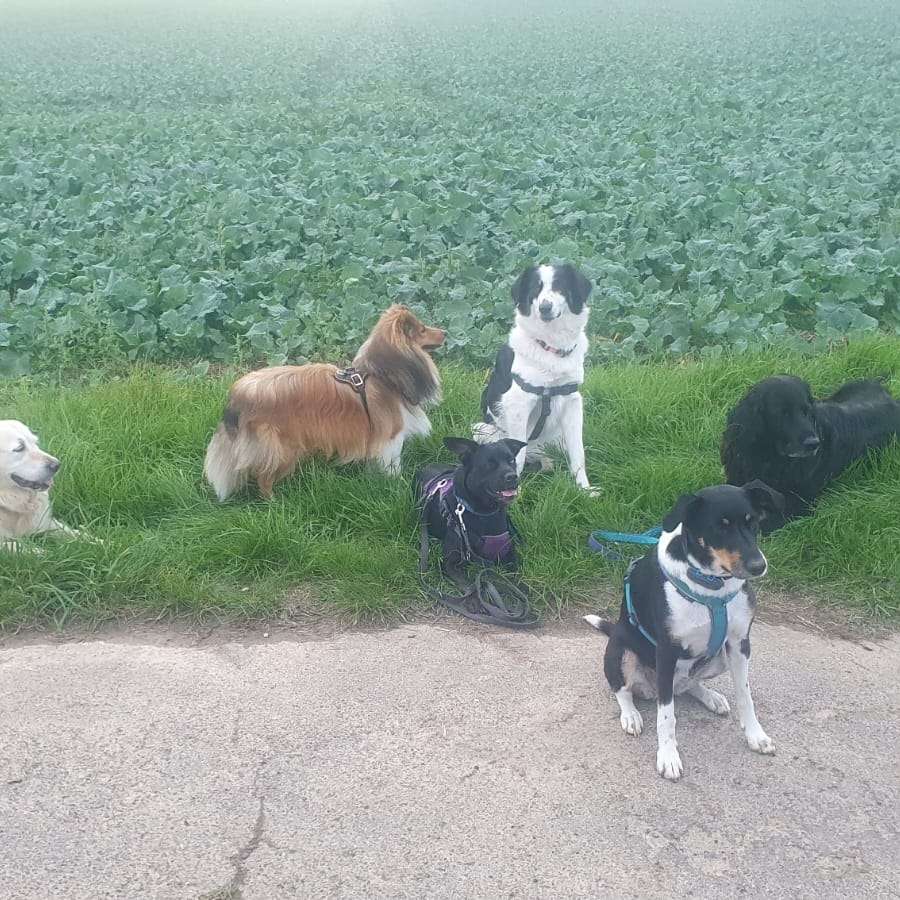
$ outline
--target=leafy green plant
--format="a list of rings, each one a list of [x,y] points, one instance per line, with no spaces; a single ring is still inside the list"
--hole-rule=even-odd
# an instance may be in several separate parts
[[[529,261],[572,258],[597,281],[591,325],[596,357],[699,353],[806,342],[820,348],[853,333],[900,330],[900,112],[895,89],[900,23],[892,4],[875,0],[854,4],[710,3],[684,0],[666,6],[611,0],[602,10],[574,0],[550,13],[513,4],[427,3],[380,9],[365,22],[339,3],[298,10],[185,5],[165,11],[136,5],[99,17],[6,3],[0,46],[0,373],[14,375],[96,355],[130,359],[299,360],[351,353],[386,303],[403,300],[449,330],[448,348],[456,358],[485,362],[509,326],[511,278]]]

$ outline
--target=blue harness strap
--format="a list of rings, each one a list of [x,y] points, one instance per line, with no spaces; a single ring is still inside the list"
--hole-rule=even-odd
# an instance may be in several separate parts
[[[631,563],[625,577],[624,588],[626,611],[629,623],[635,628],[650,642],[653,647],[657,646],[657,642],[653,637],[639,622],[633,603],[631,595],[630,577],[635,566],[638,561],[636,558]]]
[[[601,555],[611,561],[620,561],[624,559],[623,555],[610,544],[617,543],[628,543],[649,546],[657,544],[662,533],[662,528],[658,525],[642,533],[629,533],[613,531],[597,530],[590,533],[588,540],[588,546],[590,550]]]
[[[673,586],[680,595],[689,601],[698,603],[706,607],[710,617],[710,633],[705,656],[711,659],[719,653],[726,639],[728,622],[727,605],[740,593],[740,589],[725,595],[711,596],[698,593],[685,582],[673,576],[660,567],[664,578]],[[623,556],[608,543],[630,543],[648,546],[657,544],[663,528],[657,526],[639,534],[599,530],[591,533],[588,540],[589,548],[612,561],[621,560]],[[634,627],[655,647],[658,643],[639,622],[631,596],[630,577],[638,559],[631,562],[625,577],[624,588],[626,612],[629,623]],[[720,589],[724,584],[726,579],[720,576],[710,575],[690,566],[688,572],[691,579],[700,586],[713,590]]]

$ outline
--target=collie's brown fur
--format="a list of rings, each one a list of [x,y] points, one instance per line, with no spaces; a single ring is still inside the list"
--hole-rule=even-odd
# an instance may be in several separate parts
[[[273,484],[291,474],[299,460],[315,455],[347,462],[377,458],[388,471],[397,472],[403,442],[409,434],[424,433],[431,429],[422,407],[439,400],[440,384],[438,372],[427,351],[443,344],[444,332],[424,325],[404,306],[394,305],[384,312],[352,364],[366,380],[367,414],[361,398],[349,385],[335,381],[336,366],[329,364],[272,367],[248,373],[232,386],[223,417],[207,449],[204,472],[220,500],[224,500],[253,476],[263,496],[271,497]]]

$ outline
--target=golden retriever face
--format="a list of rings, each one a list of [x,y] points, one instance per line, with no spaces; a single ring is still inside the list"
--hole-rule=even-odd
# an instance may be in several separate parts
[[[13,420],[0,420],[0,492],[14,489],[36,491],[47,491],[51,486],[55,475],[61,466],[57,459],[41,450],[38,444],[38,439],[23,423]]]

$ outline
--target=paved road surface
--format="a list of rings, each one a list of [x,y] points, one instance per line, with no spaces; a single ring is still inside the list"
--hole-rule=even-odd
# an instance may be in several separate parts
[[[773,759],[749,752],[735,722],[716,718],[687,698],[680,704],[678,729],[686,776],[675,785],[656,776],[653,732],[634,740],[621,732],[614,702],[599,680],[603,638],[584,625],[522,635],[451,625],[419,624],[380,632],[347,632],[314,639],[245,633],[199,641],[171,632],[114,635],[82,642],[6,641],[0,652],[0,893],[5,898],[256,898],[321,897],[545,898],[630,897],[900,897],[900,636],[864,645],[774,626],[756,626],[752,674],[760,719],[779,747]]]

